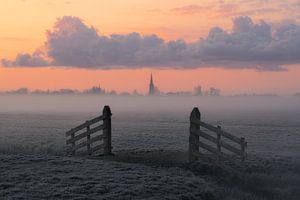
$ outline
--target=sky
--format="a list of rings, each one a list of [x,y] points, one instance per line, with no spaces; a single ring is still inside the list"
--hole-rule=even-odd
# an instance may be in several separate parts
[[[294,0],[216,0],[167,0],[163,1],[153,0],[113,0],[109,1],[95,0],[0,0],[0,57],[1,61],[0,72],[0,90],[9,90],[25,87],[32,89],[54,89],[65,88],[84,89],[99,84],[107,90],[147,92],[150,73],[154,73],[154,81],[161,91],[192,91],[195,86],[200,84],[203,88],[216,87],[221,89],[223,94],[250,93],[274,93],[284,95],[290,95],[300,91],[300,0]]]

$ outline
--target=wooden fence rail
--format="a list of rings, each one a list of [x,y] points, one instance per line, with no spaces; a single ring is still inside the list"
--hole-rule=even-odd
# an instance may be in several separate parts
[[[89,120],[82,124],[66,132],[67,141],[66,142],[67,145],[72,145],[71,150],[72,155],[86,155],[84,154],[90,155],[95,152],[103,150],[103,155],[110,155],[112,147],[111,146],[111,111],[109,106],[105,106],[102,115],[95,118],[91,120]],[[96,142],[104,140],[102,144],[95,144]],[[82,149],[86,147],[86,151],[75,152]],[[101,131],[102,131],[102,134],[97,133]],[[102,125],[98,123],[103,122]],[[93,135],[93,137],[90,136]]]
[[[222,152],[222,148],[226,149],[227,151],[231,152],[240,156],[241,160],[244,161],[246,157],[246,152],[245,152],[247,145],[246,141],[243,137],[239,138],[221,129],[220,125],[216,127],[201,121],[201,114],[198,108],[196,106],[191,113],[190,118],[190,124],[189,147],[189,161],[193,161],[202,156],[199,150],[200,147],[220,157],[228,157],[228,155]],[[216,145],[216,148],[204,142],[199,140],[200,137]],[[230,142],[235,144],[235,146],[226,142],[221,139],[226,138]],[[216,134],[216,138],[208,133],[207,130]],[[200,127],[205,128],[207,131],[200,129]]]

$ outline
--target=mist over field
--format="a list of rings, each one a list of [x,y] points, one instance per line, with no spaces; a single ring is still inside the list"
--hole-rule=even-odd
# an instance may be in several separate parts
[[[101,111],[104,105],[110,105],[114,112],[142,112],[149,113],[174,112],[189,113],[193,107],[197,106],[202,112],[211,112],[215,111],[222,115],[223,111],[227,111],[226,115],[236,114],[236,112],[243,112],[247,115],[247,112],[276,111],[300,111],[300,97],[262,96],[178,96],[131,96],[90,95],[23,95],[13,94],[11,95],[0,95],[0,112],[25,113],[37,113],[41,112],[45,114],[58,113],[67,113],[74,112],[91,113]]]
[[[299,175],[300,157],[300,98],[294,97],[208,97],[186,96],[135,96],[68,95],[0,95],[0,168],[5,170],[0,172],[0,197],[8,196],[14,199],[25,198],[74,199],[78,198],[99,199],[159,199],[163,196],[172,199],[250,199],[260,200],[267,199],[286,199],[297,200],[299,196],[300,174]],[[239,161],[227,164],[223,162],[206,162],[203,158],[194,163],[188,163],[187,155],[189,132],[189,114],[196,105],[202,113],[202,120],[216,126],[220,125],[225,130],[239,137],[245,137],[248,144],[247,150],[248,158],[242,167]],[[102,114],[103,105],[110,105],[112,112],[112,142],[114,157],[107,159],[95,156],[90,159],[82,157],[67,157],[65,132],[77,125]],[[280,189],[284,183],[285,189]]]
[[[249,143],[247,152],[280,154],[300,156],[296,150],[300,150],[299,132],[300,128],[300,97],[227,97],[165,96],[130,96],[64,95],[1,95],[0,102],[0,116],[1,120],[0,141],[2,151],[19,151],[38,153],[53,152],[57,154],[64,154],[63,149],[65,145],[65,132],[70,129],[86,121],[102,114],[102,110],[105,105],[109,105],[112,111],[113,145],[115,151],[126,149],[174,149],[187,150],[190,113],[194,107],[198,107],[202,115],[202,120],[214,125],[218,125],[240,137],[245,137]]]

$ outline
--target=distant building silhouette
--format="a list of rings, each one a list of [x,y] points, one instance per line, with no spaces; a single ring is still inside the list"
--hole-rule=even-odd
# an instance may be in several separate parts
[[[149,87],[149,91],[148,94],[150,95],[154,95],[158,92],[157,91],[154,84],[153,79],[152,72],[151,74]]]
[[[202,87],[199,85],[195,87],[194,90],[194,94],[198,96],[201,96],[202,94]]]
[[[94,86],[91,88],[84,91],[84,93],[89,94],[105,94],[106,93],[104,89],[102,89],[100,85],[98,86]]]

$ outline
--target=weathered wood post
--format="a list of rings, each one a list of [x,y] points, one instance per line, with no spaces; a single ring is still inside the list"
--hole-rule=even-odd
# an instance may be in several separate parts
[[[241,159],[243,163],[245,159],[245,151],[246,145],[245,138],[243,137],[241,137],[241,148],[242,156]]]
[[[109,106],[107,105],[106,105],[103,110],[103,116],[104,118],[103,123],[104,127],[103,132],[104,152],[104,155],[110,155],[112,154],[111,149],[111,116],[112,114]]]
[[[199,140],[199,136],[195,134],[193,134],[193,130],[200,130],[200,125],[195,122],[197,122],[201,120],[201,114],[198,108],[196,107],[194,107],[190,115],[190,121],[189,146],[189,161],[193,161],[197,159],[197,156],[193,155],[193,152],[199,152],[199,148],[198,144],[197,144]]]
[[[86,131],[87,129],[87,149],[88,155],[91,155],[91,151],[90,148],[91,150],[90,146],[91,148],[90,141],[90,127],[88,124]]]

